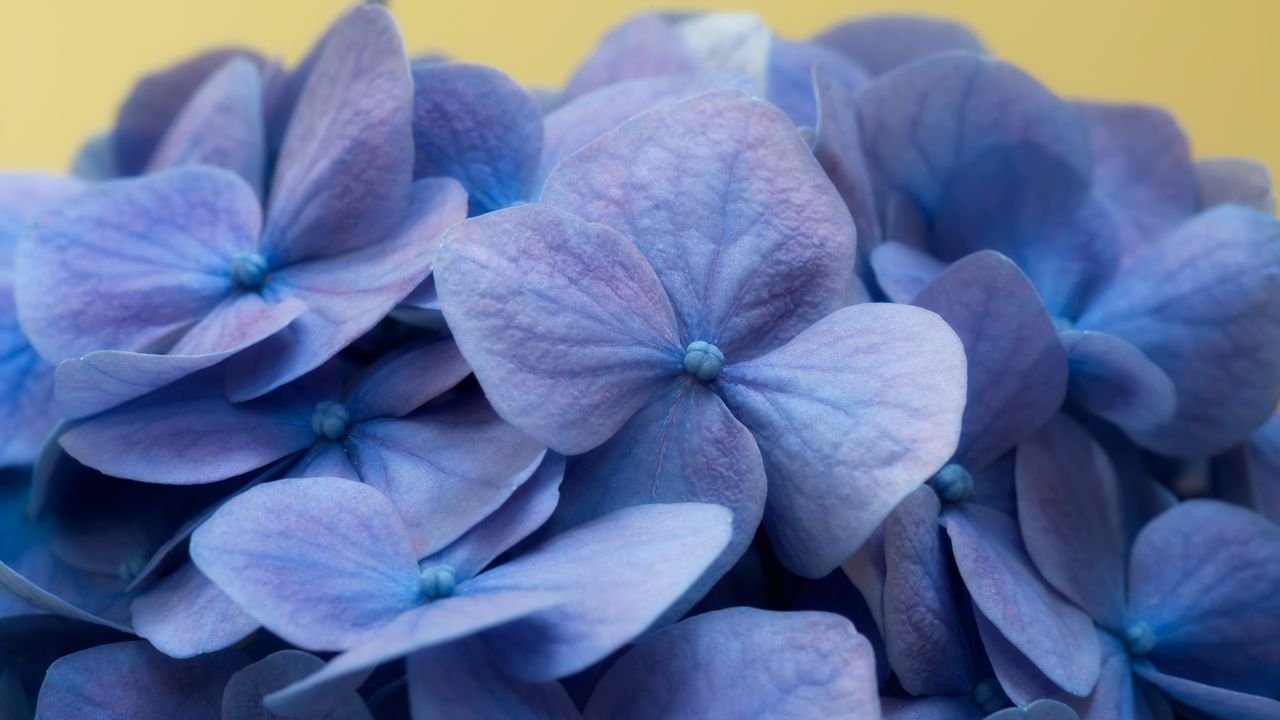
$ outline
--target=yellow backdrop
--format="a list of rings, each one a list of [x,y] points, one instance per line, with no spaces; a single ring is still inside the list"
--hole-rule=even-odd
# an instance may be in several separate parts
[[[1198,155],[1235,154],[1254,157],[1280,167],[1280,0],[842,0],[706,0],[697,4],[667,0],[518,0],[396,0],[391,4],[412,50],[440,49],[454,58],[495,65],[526,84],[560,84],[601,33],[633,12],[652,6],[753,10],[784,34],[803,38],[846,16],[876,12],[913,11],[947,15],[973,25],[996,53],[1026,68],[1065,96],[1151,102],[1168,107],[1182,119]],[[214,44],[241,43],[293,61],[349,0],[0,0],[0,167],[64,169],[82,137],[109,125],[118,103],[136,76]]]

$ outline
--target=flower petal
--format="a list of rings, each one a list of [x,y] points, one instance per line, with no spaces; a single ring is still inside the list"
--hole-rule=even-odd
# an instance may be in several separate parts
[[[473,641],[460,641],[423,650],[408,657],[407,666],[410,706],[414,720],[427,720],[434,717],[489,717],[507,720],[580,720],[582,716],[563,686],[559,682],[527,683],[503,675],[485,656],[481,647]]]
[[[325,662],[308,653],[296,650],[280,650],[238,671],[228,680],[222,696],[222,720],[273,720],[278,717],[263,705],[263,700],[267,695],[302,679],[322,669]],[[372,717],[363,700],[354,691],[322,714],[311,716],[316,720],[367,720]]]
[[[583,715],[587,718],[715,717],[835,717],[871,720],[880,718],[874,655],[870,645],[844,617],[822,612],[774,612],[742,607],[702,614],[662,630],[641,641],[609,669],[594,690]]]
[[[679,373],[683,350],[677,341],[671,308],[659,282],[641,255],[610,228],[590,224],[549,206],[536,203],[471,219],[451,229],[442,245],[435,278],[445,316],[461,350],[499,415],[561,454],[580,454],[606,441],[642,405],[665,377]]]
[[[812,92],[815,99],[815,117],[813,153],[849,208],[856,227],[861,259],[865,259],[883,240],[881,224],[876,212],[872,185],[863,150],[853,91],[847,78],[836,74],[821,64],[814,66],[811,74]]]
[[[131,605],[134,631],[168,656],[178,658],[187,658],[231,647],[258,628],[259,623],[242,610],[191,563],[187,562],[173,573],[138,596]]]
[[[461,181],[475,214],[503,208],[530,197],[543,141],[542,110],[533,95],[499,71],[484,66],[459,63],[419,62],[412,65],[414,87],[413,130],[416,158],[414,168],[414,177],[449,176]]]
[[[932,282],[947,269],[948,265],[917,248],[902,242],[890,240],[877,247],[870,257],[877,284],[891,302],[910,303]]]
[[[1225,203],[1240,204],[1267,214],[1274,214],[1276,210],[1276,198],[1270,172],[1264,164],[1244,158],[1221,157],[1204,159],[1197,162],[1195,168],[1198,185],[1199,206],[1204,210]]]
[[[334,650],[347,648],[418,603],[419,573],[410,538],[391,503],[375,489],[361,483],[333,478],[277,480],[254,488],[228,501],[192,535],[190,552],[194,563],[238,605],[286,641],[306,649]]]
[[[1177,409],[1177,391],[1168,375],[1141,351],[1125,340],[1105,332],[1066,330],[1059,334],[1070,368],[1068,391],[1070,402],[1074,405],[1124,428],[1133,430],[1150,429],[1170,420]]]
[[[720,91],[661,106],[610,131],[560,164],[543,186],[542,201],[569,211],[590,222],[607,225],[635,244],[649,261],[670,297],[683,342],[702,340],[716,345],[731,362],[753,358],[786,342],[805,327],[846,303],[854,283],[855,231],[848,210],[792,124],[778,109],[738,91]]]
[[[1178,702],[1221,720],[1273,720],[1280,716],[1280,701],[1273,698],[1230,690],[1163,673],[1146,663],[1138,663],[1134,669],[1141,677],[1154,685]]]
[[[623,81],[637,78],[687,72],[701,69],[701,62],[694,52],[664,16],[657,13],[645,13],[632,18],[610,31],[593,52],[577,69],[564,90],[563,99],[571,100],[588,92]]]
[[[383,355],[348,382],[343,402],[350,412],[353,419],[358,421],[381,417],[401,417],[419,408],[459,383],[471,372],[453,339],[445,338],[415,342]]]
[[[11,287],[0,278],[0,468],[15,465],[29,465],[34,462],[45,439],[58,421],[58,413],[53,401],[54,385],[54,367],[38,355],[27,339],[17,320],[15,307],[12,301]]]
[[[925,17],[887,15],[844,22],[830,28],[815,38],[816,42],[836,49],[860,65],[873,75],[880,75],[896,68],[932,54],[950,51],[986,52],[981,41],[968,27],[952,21]]]
[[[875,303],[846,307],[815,323],[782,348],[751,361],[727,366],[717,384],[731,410],[752,432],[760,446],[769,476],[769,498],[764,517],[774,549],[788,569],[808,577],[821,577],[834,569],[860,546],[903,497],[925,482],[955,451],[964,404],[965,366],[963,347],[953,331],[933,313],[908,306]]]

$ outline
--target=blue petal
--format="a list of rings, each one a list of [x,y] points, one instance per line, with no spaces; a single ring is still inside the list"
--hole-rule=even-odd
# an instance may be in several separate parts
[[[242,610],[191,563],[187,562],[170,575],[138,596],[131,605],[133,631],[169,657],[187,658],[231,647],[258,628],[260,624]]]
[[[586,93],[618,82],[637,78],[678,73],[702,69],[699,58],[664,16],[654,13],[636,16],[609,32],[594,51],[577,69],[564,90],[563,100],[571,100]]]
[[[1267,214],[1274,214],[1276,210],[1276,198],[1270,172],[1264,164],[1249,159],[1225,157],[1204,159],[1196,163],[1195,170],[1197,182],[1199,207],[1205,209],[1228,203],[1240,204]]]
[[[1280,701],[1269,697],[1235,691],[1160,672],[1148,664],[1140,663],[1135,666],[1135,670],[1141,677],[1159,688],[1176,701],[1220,720],[1274,720],[1280,716]]]
[[[263,705],[264,697],[323,668],[324,662],[315,656],[296,650],[280,650],[240,670],[229,678],[222,696],[222,720],[274,720],[277,716]],[[353,691],[322,713],[311,716],[314,720],[368,720],[372,717],[364,701]]]
[[[559,682],[527,683],[503,675],[487,658],[475,641],[460,641],[420,651],[408,657],[407,665],[410,705],[415,720],[427,720],[433,717],[488,717],[509,720],[580,720],[581,715],[563,686]]]
[[[1105,332],[1072,330],[1064,330],[1059,336],[1066,351],[1070,372],[1068,390],[1070,401],[1073,405],[1126,429],[1137,431],[1148,430],[1172,419],[1177,409],[1177,391],[1170,377],[1140,350],[1125,340]]]
[[[344,393],[343,403],[351,413],[352,419],[358,421],[381,417],[399,417],[409,414],[462,381],[471,372],[452,339],[444,338],[412,343],[382,356],[350,380]]]
[[[873,75],[879,75],[932,54],[950,51],[965,51],[982,54],[985,50],[979,38],[968,28],[953,21],[927,17],[885,15],[844,22],[829,29],[815,38],[816,42],[833,48],[860,65]]]

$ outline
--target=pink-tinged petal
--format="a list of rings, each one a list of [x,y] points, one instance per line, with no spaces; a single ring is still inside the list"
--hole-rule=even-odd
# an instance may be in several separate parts
[[[275,720],[278,716],[265,707],[263,698],[324,668],[324,661],[308,653],[296,650],[280,650],[240,670],[228,680],[222,696],[222,720]],[[344,697],[336,698],[333,706],[317,714],[309,716],[312,720],[368,720],[372,717],[367,707],[358,694],[351,692]]]
[[[229,344],[222,349],[201,354],[158,354],[108,350],[96,351],[60,362],[55,372],[54,393],[58,410],[65,419],[78,420],[109,410],[169,385],[197,372],[211,367],[284,329],[307,310],[305,304],[295,298],[286,298],[275,304],[266,303],[259,296],[243,294],[227,300],[219,309],[219,321],[228,317],[226,325],[214,328],[208,318],[191,337],[195,341],[208,341],[213,346],[225,339]]]
[[[471,207],[478,212],[500,209],[530,197],[543,141],[542,111],[535,97],[500,71],[485,66],[456,63],[414,63],[412,70],[414,86],[413,131],[416,156],[414,171],[415,177],[446,176],[459,180],[467,191]]]
[[[255,398],[316,368],[377,324],[429,274],[443,229],[466,217],[466,197],[460,186],[452,179],[425,179],[414,183],[412,203],[396,231],[361,249],[295,264],[272,274],[267,292],[300,299],[309,310],[282,332],[239,356],[230,365],[227,394],[234,402]]]
[[[258,628],[260,624],[241,609],[191,563],[187,562],[173,573],[139,595],[131,604],[133,627],[138,636],[150,641],[154,647],[170,657],[187,658],[231,647]]]
[[[638,637],[689,590],[727,546],[731,536],[732,515],[722,506],[696,503],[646,504],[621,510],[564,532],[513,560],[459,585],[459,594],[476,598],[513,589],[555,593],[559,603],[480,636],[495,663],[506,672],[525,681],[547,681],[579,672]]]
[[[566,455],[588,451],[611,437],[666,379],[680,373],[683,349],[677,340],[672,310],[660,283],[644,259],[620,234],[606,227],[588,224],[568,213],[536,203],[473,218],[451,229],[442,244],[435,279],[446,319],[463,354],[499,415],[551,448]]]
[[[1010,259],[992,251],[979,251],[956,262],[929,284],[912,302],[941,316],[961,338],[967,358],[968,378],[967,401],[955,460],[974,471],[987,466],[1012,448],[1029,432],[1047,422],[1061,407],[1067,391],[1067,357],[1054,326],[1029,280]]]
[[[225,682],[249,660],[238,651],[233,650],[186,660],[176,660],[162,655],[145,642],[135,641],[98,646],[65,656],[50,666],[41,689],[36,711],[37,717],[50,719],[91,717],[97,720],[221,720],[221,699]]]
[[[286,388],[275,394],[250,403],[232,404],[224,395],[221,373],[214,371],[193,377],[71,426],[58,440],[69,454],[89,466],[116,477],[165,484],[193,484],[215,482],[249,472],[311,446],[317,439],[311,427],[311,411],[316,403],[295,388]]]
[[[37,351],[52,362],[98,350],[161,351],[235,290],[229,274],[234,253],[253,250],[260,222],[260,206],[250,187],[230,172],[207,167],[188,167],[133,180],[100,184],[48,210],[18,244],[15,278],[19,317]]]
[[[1280,686],[1280,526],[1248,510],[1212,500],[1191,500],[1179,504],[1149,522],[1138,534],[1129,557],[1128,623],[1144,623],[1155,639],[1147,658],[1162,672],[1206,684],[1247,693],[1270,695]]]
[[[452,338],[443,338],[416,342],[384,355],[348,382],[343,403],[350,411],[352,419],[357,421],[380,417],[400,417],[416,410],[463,380],[471,371]]]
[[[1177,409],[1177,390],[1167,374],[1140,350],[1127,341],[1105,332],[1066,330],[1058,334],[1066,353],[1070,370],[1068,393],[1071,404],[1129,430],[1151,429],[1172,419]]]
[[[228,501],[192,535],[190,552],[195,565],[237,604],[267,628],[296,646],[316,650],[343,650],[416,605],[420,590],[417,564],[409,536],[391,502],[369,485],[335,478],[310,478],[274,481],[254,488]]]
[[[565,88],[563,98],[570,100],[594,90],[626,80],[700,70],[702,63],[664,15],[653,13],[636,16],[609,32],[590,56],[577,69]]]
[[[1086,431],[1065,415],[1060,415],[1025,440],[1017,449],[1017,512],[1026,549],[1039,572],[1054,587],[1090,615],[1095,622],[1114,631],[1123,631],[1127,544],[1121,483],[1103,448],[1093,441]]]
[[[873,75],[878,75],[932,54],[950,51],[986,52],[982,42],[968,27],[952,21],[934,18],[902,15],[885,15],[846,22],[832,27],[815,38],[816,42],[837,50],[860,65]]]
[[[1080,328],[1111,333],[1131,343],[1168,374],[1178,393],[1175,417],[1155,428],[1130,432],[1139,443],[1160,453],[1181,457],[1211,455],[1230,448],[1271,416],[1280,398],[1280,325],[1270,320],[1280,314],[1280,224],[1274,217],[1237,206],[1225,206],[1202,213],[1159,241],[1116,278],[1102,296],[1077,321]]]
[[[395,505],[412,539],[415,556],[419,558],[442,549],[496,509],[534,473],[546,452],[541,445],[497,416],[483,399],[477,398],[402,418],[375,420],[357,424],[347,442],[348,452],[362,480],[381,491]]]
[[[746,90],[748,84],[742,75],[735,73],[708,74],[702,73],[680,73],[671,75],[635,78],[606,86],[579,97],[549,113],[545,119],[545,134],[536,179],[531,190],[536,193],[550,173],[566,158],[622,123],[646,111],[667,103],[685,99],[716,90],[735,88]]]
[[[717,396],[691,379],[673,383],[654,395],[613,438],[592,452],[570,462],[559,507],[550,522],[550,531],[557,532],[621,508],[649,503],[710,502],[729,508],[733,514],[733,536],[723,554],[665,619],[676,620],[691,607],[740,559],[756,534],[764,508],[766,493],[765,469],[756,441]]]
[[[412,206],[413,137],[412,132],[413,85],[408,63],[396,23],[387,10],[375,4],[359,4],[340,18],[326,37],[292,115],[276,167],[263,238],[264,255],[277,266],[289,265],[304,259],[330,256],[365,248],[390,234]]]
[[[1269,214],[1274,214],[1276,210],[1276,197],[1271,175],[1266,165],[1255,161],[1242,158],[1223,157],[1203,159],[1197,162],[1195,168],[1197,180],[1199,207],[1205,209],[1228,203],[1239,204]]]
[[[485,595],[448,597],[418,606],[399,615],[382,627],[365,634],[355,646],[331,660],[322,670],[266,697],[268,709],[285,716],[304,717],[332,706],[336,699],[355,689],[364,675],[379,665],[407,656],[415,652],[470,636],[552,606],[560,598],[554,593],[520,590],[500,590]]]
[[[891,302],[910,303],[935,279],[945,271],[948,266],[922,250],[902,242],[891,240],[874,249],[870,259],[877,283]]]
[[[203,164],[220,167],[235,173],[245,180],[258,196],[262,195],[267,156],[265,119],[263,108],[263,90],[259,65],[244,57],[238,57],[229,61],[202,84],[170,125],[149,159],[146,174],[182,165]]]
[[[608,670],[593,692],[583,716],[587,718],[730,717],[769,718],[836,717],[854,720],[879,720],[880,714],[873,649],[846,618],[822,612],[774,612],[742,607],[703,614],[664,629],[641,641]]]
[[[497,509],[444,549],[423,561],[422,565],[446,565],[453,569],[457,578],[471,578],[478,574],[500,555],[530,535],[545,523],[555,509],[559,499],[559,487],[564,476],[565,460],[560,455],[550,454],[540,464],[532,476],[523,484]]]
[[[580,720],[582,716],[563,686],[559,682],[527,683],[505,676],[486,657],[482,648],[473,640],[456,642],[419,651],[407,659],[407,670],[411,715],[414,720],[428,720],[441,717],[488,717],[509,720]]]
[[[761,449],[770,481],[765,520],[774,549],[788,569],[811,578],[825,576],[854,552],[904,497],[931,477],[955,452],[965,400],[965,361],[963,347],[955,334],[936,314],[908,306],[876,303],[850,306],[825,317],[776,351],[745,363],[727,365],[716,383],[732,412],[751,430]]]
[[[1187,706],[1218,720],[1275,720],[1280,717],[1280,701],[1270,697],[1241,692],[1197,682],[1173,675],[1163,673],[1146,663],[1139,663],[1133,668],[1143,679],[1153,684],[1180,704]]]
[[[882,239],[882,227],[876,212],[871,179],[865,162],[853,90],[824,66],[820,64],[812,70],[812,84],[816,105],[813,153],[849,208],[857,230],[860,254],[864,258],[876,248]]]
[[[904,689],[912,695],[943,695],[968,693],[976,683],[970,661],[970,648],[958,601],[959,595],[952,579],[952,562],[944,544],[939,519],[941,504],[935,492],[928,487],[917,489],[900,503],[884,523],[885,580],[883,593],[884,633],[888,660]]]
[[[702,340],[716,345],[731,362],[746,360],[780,346],[815,321],[846,303],[854,285],[855,230],[847,208],[789,119],[775,107],[738,91],[719,91],[658,107],[617,127],[562,162],[543,187],[542,201],[618,231],[648,258],[672,303],[683,342]]]
[[[943,523],[952,542],[953,553],[962,578],[977,608],[1002,636],[1054,684],[1071,694],[1083,696],[1089,693],[1099,676],[1100,652],[1093,621],[1043,581],[1027,556],[1014,521],[994,511],[970,504],[958,510],[944,512]]]

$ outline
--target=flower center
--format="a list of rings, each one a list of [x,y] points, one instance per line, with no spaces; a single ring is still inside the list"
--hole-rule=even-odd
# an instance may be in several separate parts
[[[1124,629],[1124,640],[1130,653],[1135,656],[1143,656],[1149,654],[1157,644],[1157,639],[1151,627],[1143,622],[1135,622]]]
[[[959,503],[969,500],[975,493],[975,485],[972,475],[963,466],[953,463],[949,463],[939,470],[929,482],[941,500],[950,503]]]
[[[317,404],[311,419],[311,428],[317,437],[330,440],[338,440],[344,437],[349,431],[351,419],[349,412],[340,402],[324,401]]]
[[[267,262],[261,255],[255,252],[238,252],[231,258],[230,277],[234,285],[241,290],[250,291],[260,290],[265,284],[268,272]]]
[[[705,382],[713,380],[720,372],[724,364],[724,356],[718,347],[705,341],[697,340],[692,342],[687,346],[683,360],[684,371],[689,374]]]
[[[127,584],[133,582],[147,565],[149,558],[144,553],[139,553],[122,562],[117,566],[117,574],[120,580]]]
[[[983,714],[992,714],[1009,704],[1008,699],[999,684],[993,677],[979,683],[975,686],[971,694],[971,698]]]
[[[421,569],[420,580],[421,596],[426,600],[432,600],[449,597],[454,593],[457,583],[455,572],[451,566],[443,565],[432,565]]]

